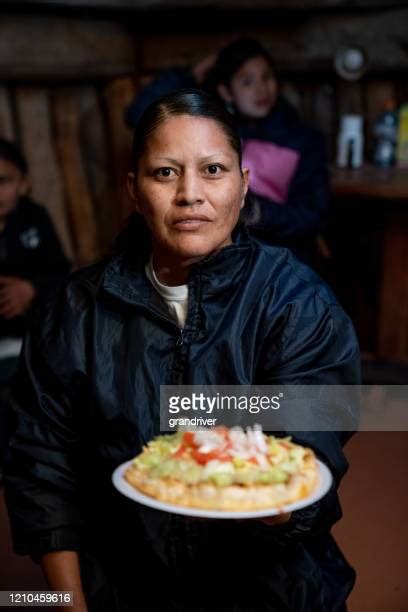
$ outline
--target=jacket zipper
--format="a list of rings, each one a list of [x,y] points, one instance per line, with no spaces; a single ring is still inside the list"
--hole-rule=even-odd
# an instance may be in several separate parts
[[[176,342],[176,347],[180,347],[183,345],[184,341],[184,332],[183,328],[179,328],[179,334],[178,338]]]

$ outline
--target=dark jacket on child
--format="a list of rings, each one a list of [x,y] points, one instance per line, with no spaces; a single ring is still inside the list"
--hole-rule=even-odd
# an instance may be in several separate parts
[[[69,272],[69,263],[64,254],[62,247],[48,213],[44,207],[35,203],[29,197],[22,197],[15,208],[7,218],[5,229],[0,234],[0,276],[14,276],[30,281],[36,290],[38,299],[45,298],[47,292],[55,288],[57,282]],[[0,316],[0,337],[20,337],[24,334],[26,323],[25,317],[17,317],[10,320],[6,320]]]

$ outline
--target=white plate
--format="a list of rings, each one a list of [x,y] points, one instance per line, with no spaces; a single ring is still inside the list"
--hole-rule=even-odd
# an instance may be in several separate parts
[[[224,519],[236,519],[257,518],[276,515],[300,509],[310,505],[323,497],[329,490],[333,479],[330,471],[326,465],[317,459],[318,469],[318,482],[314,490],[310,496],[299,501],[282,507],[278,509],[274,508],[251,511],[232,511],[210,510],[191,508],[163,502],[144,494],[129,484],[124,478],[124,473],[132,463],[132,459],[118,466],[113,473],[112,480],[115,487],[120,493],[137,502],[155,509],[188,516],[192,517]]]

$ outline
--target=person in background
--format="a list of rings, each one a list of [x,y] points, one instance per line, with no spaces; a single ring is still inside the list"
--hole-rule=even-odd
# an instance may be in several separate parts
[[[155,99],[177,88],[189,86],[194,82],[219,96],[234,116],[243,142],[243,163],[250,171],[250,186],[245,208],[246,223],[252,233],[267,243],[291,248],[299,258],[312,265],[318,265],[319,256],[318,237],[325,224],[329,200],[328,174],[325,140],[319,132],[303,124],[296,111],[279,93],[279,86],[271,57],[268,52],[258,41],[248,38],[241,38],[224,47],[216,56],[207,58],[189,71],[180,69],[164,71],[133,102],[126,111],[126,120],[129,126],[134,127],[146,106]]]
[[[7,386],[16,367],[29,314],[34,303],[54,287],[58,279],[68,273],[70,267],[48,214],[44,207],[33,202],[28,195],[30,185],[26,160],[16,145],[9,141],[0,138],[0,452],[4,444],[7,429],[5,412],[7,403],[5,397],[9,392]]]

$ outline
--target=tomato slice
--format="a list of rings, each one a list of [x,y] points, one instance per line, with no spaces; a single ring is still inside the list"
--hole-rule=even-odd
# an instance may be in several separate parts
[[[186,447],[182,445],[178,450],[171,455],[172,458],[180,458],[184,456],[186,452]]]
[[[224,452],[219,450],[215,450],[208,453],[203,453],[197,450],[192,451],[192,456],[195,461],[201,465],[205,464],[212,460],[224,461],[226,462],[231,460],[230,456],[229,456]]]
[[[184,432],[183,436],[182,441],[183,446],[191,447],[192,446],[196,446],[194,439],[194,432]]]
[[[248,458],[248,461],[253,464],[258,465],[258,461],[256,457],[252,456]]]

